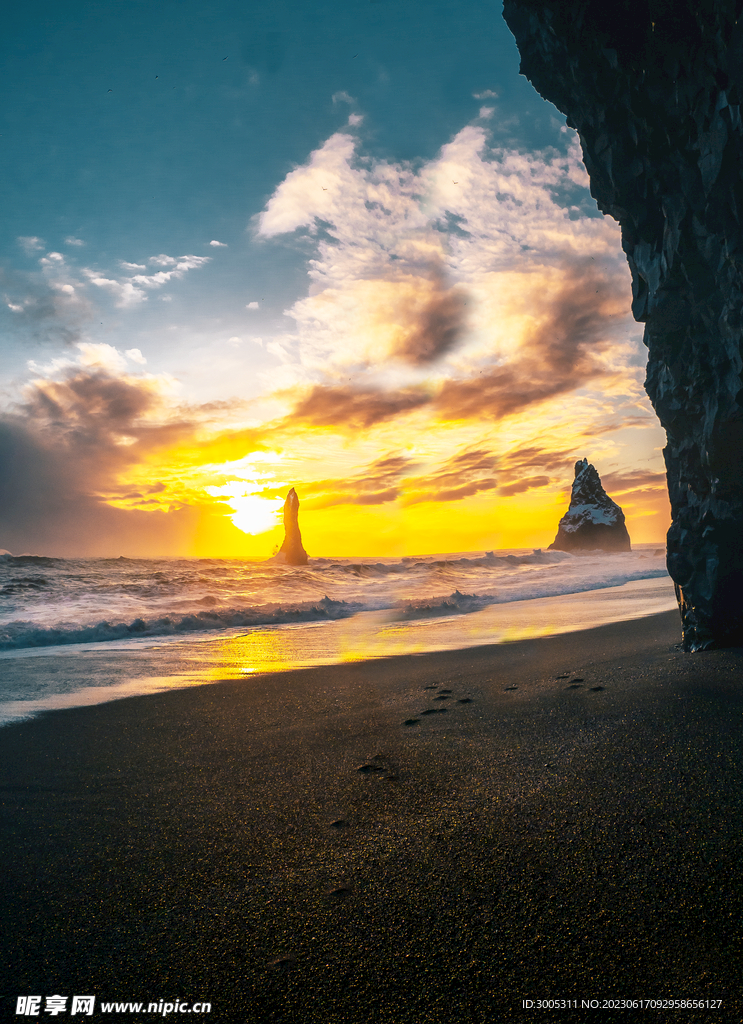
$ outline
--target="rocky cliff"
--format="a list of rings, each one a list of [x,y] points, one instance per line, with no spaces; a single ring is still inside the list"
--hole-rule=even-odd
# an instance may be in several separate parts
[[[632,277],[634,317],[645,324],[644,339],[648,348],[647,391],[667,435],[665,454],[672,519],[668,540],[668,568],[676,586],[686,650],[743,644],[743,402],[741,332],[743,306],[743,136],[741,125],[743,79],[743,0],[504,0],[504,16],[520,47],[521,69],[540,93],[567,115],[567,123],[578,130],[593,195],[602,211],[618,220]]]
[[[548,549],[568,551],[599,549],[609,552],[630,551],[631,545],[622,509],[607,494],[603,487],[598,472],[585,458],[575,463],[575,478],[573,483],[570,504],[567,512],[560,521],[556,538]]]
[[[287,495],[283,510],[283,520],[285,535],[283,543],[277,554],[274,556],[274,560],[291,565],[303,565],[308,563],[308,555],[303,547],[298,522],[299,500],[293,487]]]

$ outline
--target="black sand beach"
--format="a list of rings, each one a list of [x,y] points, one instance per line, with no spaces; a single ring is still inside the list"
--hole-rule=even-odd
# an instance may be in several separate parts
[[[100,1000],[212,1002],[211,1021],[453,1024],[521,1020],[743,1020],[743,650],[680,654],[678,615],[670,613],[553,638],[256,677],[53,713],[0,730],[3,783],[4,1019],[14,1020],[17,995],[94,994]],[[580,1010],[582,999],[723,1000],[722,1009]],[[578,1000],[578,1010],[523,1008],[525,1000]],[[125,1014],[117,1019],[149,1021],[154,1015]]]

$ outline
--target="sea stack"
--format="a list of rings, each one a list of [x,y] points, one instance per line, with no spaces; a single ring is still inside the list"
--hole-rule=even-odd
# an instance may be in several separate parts
[[[608,552],[631,551],[631,545],[622,509],[608,496],[603,487],[597,470],[585,458],[575,463],[575,475],[569,508],[560,521],[556,540],[549,545],[549,549],[568,551],[599,549]]]
[[[668,438],[665,456],[672,520],[667,541],[667,565],[677,591],[686,651],[743,644],[743,277],[743,19],[739,0],[504,0],[504,16],[521,53],[521,71],[542,95],[567,115],[567,124],[577,130],[592,192],[600,210],[621,223],[622,244],[632,275],[633,315],[645,324],[644,341],[648,349],[646,389]]]
[[[282,545],[274,559],[279,562],[290,565],[303,565],[308,563],[308,556],[302,544],[301,535],[298,523],[299,500],[293,487],[287,495],[283,510],[283,520],[285,532],[285,537]]]

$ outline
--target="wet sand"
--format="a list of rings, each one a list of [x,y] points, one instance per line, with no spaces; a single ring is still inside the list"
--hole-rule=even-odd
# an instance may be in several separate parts
[[[55,712],[0,730],[3,794],[2,845],[5,948],[3,1019],[14,1019],[17,995],[95,994],[99,1001],[211,1001],[211,1021],[340,1023],[630,1020],[617,1010],[581,1010],[581,999],[723,999],[722,1010],[684,1010],[686,1021],[743,1018],[743,650],[687,655],[678,652],[678,615],[666,613],[631,622],[517,643],[272,674]],[[524,1009],[524,1000],[578,1000],[578,1009]],[[650,1019],[670,1020],[683,1011],[663,1010]],[[117,1019],[152,1020],[134,1013]]]

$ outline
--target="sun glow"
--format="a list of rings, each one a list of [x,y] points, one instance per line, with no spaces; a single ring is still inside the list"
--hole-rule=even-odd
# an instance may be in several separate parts
[[[256,535],[270,531],[278,525],[278,516],[283,505],[282,498],[264,498],[250,492],[261,486],[255,482],[247,481],[234,481],[221,487],[207,487],[205,491],[214,497],[224,497],[234,510],[230,517],[234,525],[243,532],[249,535]]]

